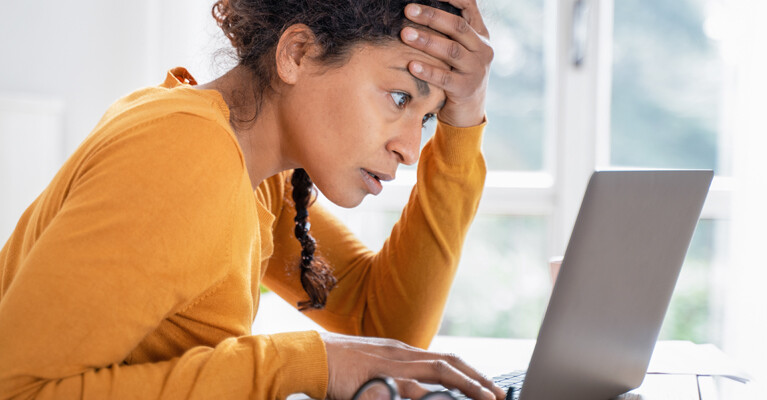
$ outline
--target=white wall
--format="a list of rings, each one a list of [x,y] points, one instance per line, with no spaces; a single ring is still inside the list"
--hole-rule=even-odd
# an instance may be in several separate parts
[[[4,242],[10,235],[21,213],[45,187],[59,167],[63,145],[63,103],[54,99],[6,94],[0,97],[0,193],[0,241]]]

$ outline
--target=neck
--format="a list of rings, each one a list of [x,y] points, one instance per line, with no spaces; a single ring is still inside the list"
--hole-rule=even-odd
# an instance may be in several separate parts
[[[216,90],[221,94],[230,111],[230,122],[243,154],[253,190],[264,180],[284,170],[296,168],[283,153],[283,130],[278,117],[276,103],[270,96],[265,93],[259,108],[257,108],[254,83],[256,79],[248,69],[241,66],[237,66],[219,78],[206,84],[197,86],[200,90]]]

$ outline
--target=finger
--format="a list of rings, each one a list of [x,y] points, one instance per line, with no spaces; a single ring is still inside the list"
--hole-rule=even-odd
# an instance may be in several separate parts
[[[486,376],[468,364],[460,357],[455,354],[450,353],[444,354],[433,353],[417,349],[418,351],[412,351],[395,354],[403,361],[414,361],[419,360],[423,361],[434,360],[442,360],[448,363],[462,373],[480,384],[491,391],[496,396],[500,398],[505,398],[506,392]]]
[[[506,393],[491,380],[483,374],[472,367],[460,357],[454,354],[440,354],[426,351],[421,349],[406,345],[402,346],[400,342],[384,342],[386,351],[381,354],[383,357],[403,361],[419,361],[442,360],[448,363],[462,373],[488,389],[499,398],[505,398]],[[413,398],[415,397],[403,396],[403,398]]]
[[[352,398],[356,400],[385,400],[397,398],[398,392],[397,386],[395,380],[389,377],[384,376],[380,376],[371,379],[366,382],[357,390]]]
[[[462,60],[466,60],[471,54],[466,48],[456,41],[445,38],[410,27],[406,27],[401,32],[402,40],[407,44],[415,48],[442,60],[454,67],[460,67],[461,70],[468,70],[472,67],[468,65],[461,65]]]
[[[496,395],[476,381],[464,374],[448,362],[443,360],[424,360],[420,361],[401,362],[397,361],[390,364],[401,376],[411,377],[423,382],[432,383],[437,383],[451,389],[458,389],[466,395],[473,399],[490,400],[496,399]]]
[[[409,71],[416,77],[429,83],[433,84],[451,94],[458,97],[464,97],[457,90],[461,88],[455,73],[433,65],[415,61],[413,61],[408,64]]]
[[[476,0],[439,0],[448,3],[462,10],[462,15],[479,34],[485,37],[489,37],[488,30],[486,26],[479,10],[478,5]]]
[[[400,397],[404,399],[419,399],[427,395],[430,391],[413,379],[399,378],[401,379],[395,379],[395,381],[399,390]]]
[[[367,344],[373,344],[378,356],[388,360],[409,361],[428,361],[441,360],[446,362],[463,374],[474,380],[489,390],[498,398],[505,398],[506,393],[492,381],[483,374],[472,367],[461,358],[454,354],[442,354],[429,352],[419,348],[408,345],[402,342],[390,339],[372,338],[367,338]],[[397,380],[398,386],[401,381],[400,390],[404,398],[419,398],[426,394],[427,390],[420,385],[414,380],[401,378]],[[404,390],[412,390],[415,395],[411,395]]]
[[[413,4],[408,4],[405,10],[409,19],[415,23],[429,27],[448,36],[461,44],[471,51],[479,51],[484,43],[475,30],[465,18],[429,6]]]
[[[454,354],[442,354],[441,358],[449,363],[464,374],[473,379],[492,392],[498,398],[505,398],[506,393],[490,379],[483,374],[472,367],[461,358]]]

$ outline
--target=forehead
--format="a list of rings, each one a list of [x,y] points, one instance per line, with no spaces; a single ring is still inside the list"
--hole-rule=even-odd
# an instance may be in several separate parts
[[[369,43],[363,43],[356,46],[355,51],[355,55],[371,59],[375,62],[400,66],[406,69],[409,61],[418,61],[436,66],[445,69],[450,69],[449,65],[443,61],[422,51],[405,44],[398,40],[392,40],[386,42],[377,44]]]
[[[373,44],[367,43],[359,44],[354,48],[349,64],[357,64],[354,66],[374,74],[386,74],[386,71],[393,71],[400,76],[408,76],[415,82],[417,93],[421,96],[428,97],[433,93],[438,94],[442,91],[411,74],[407,67],[411,61],[417,61],[437,67],[450,70],[450,66],[438,59],[419,50],[413,48],[401,42],[392,40],[391,42],[380,44]]]

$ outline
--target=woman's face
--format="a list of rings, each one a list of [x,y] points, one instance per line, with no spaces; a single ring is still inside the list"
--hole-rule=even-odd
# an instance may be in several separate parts
[[[286,152],[293,164],[303,167],[323,194],[334,203],[343,207],[355,207],[368,194],[377,195],[382,190],[381,181],[392,180],[400,163],[411,165],[417,161],[420,149],[422,126],[426,119],[434,117],[446,100],[444,91],[415,78],[407,69],[409,61],[418,61],[449,69],[445,63],[399,42],[383,45],[362,44],[353,49],[349,61],[339,67],[329,67],[310,61],[306,71],[288,91],[283,93],[278,114],[284,134]]]

